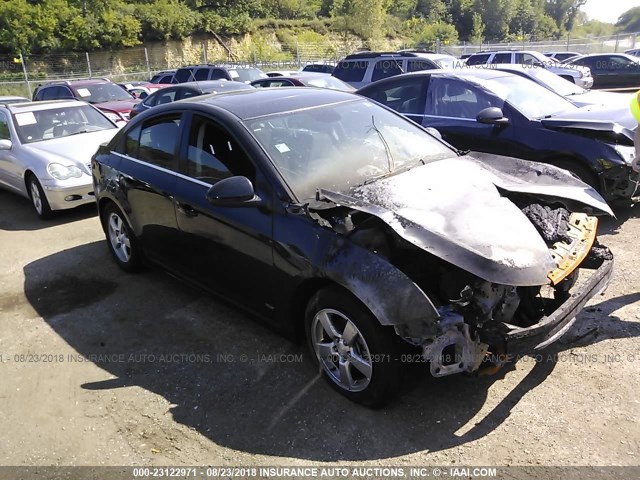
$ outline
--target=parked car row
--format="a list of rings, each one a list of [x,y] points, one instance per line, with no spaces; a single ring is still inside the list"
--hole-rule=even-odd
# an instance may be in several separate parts
[[[136,271],[144,261],[160,266],[178,277],[230,301],[289,336],[305,339],[324,379],[341,395],[368,406],[380,406],[396,394],[408,362],[424,362],[434,376],[479,372],[517,354],[536,352],[558,340],[570,328],[582,306],[608,283],[614,263],[608,250],[596,243],[597,215],[612,215],[609,207],[597,192],[562,169],[550,165],[489,154],[460,152],[405,117],[368,99],[338,90],[301,88],[264,88],[201,96],[159,106],[131,120],[107,145],[101,146],[92,161],[95,195],[107,245],[115,262],[126,271]],[[385,80],[422,79],[423,72]],[[458,86],[447,94],[468,97]],[[504,77],[535,84],[505,73]]]
[[[579,88],[545,69],[532,69],[499,63],[492,68],[460,68],[456,59],[423,52],[364,52],[347,57],[329,74],[300,73],[256,78],[249,84],[240,77],[185,82],[156,89],[142,101],[133,99],[130,113],[112,115],[126,90],[106,80],[41,85],[35,96],[73,95],[73,99],[0,104],[0,185],[29,199],[41,219],[56,211],[95,201],[110,254],[123,271],[136,271],[144,262],[158,265],[172,274],[232,302],[291,337],[305,339],[323,377],[341,395],[368,406],[381,406],[398,392],[408,358],[421,359],[436,377],[498,368],[514,355],[536,352],[559,340],[576,321],[578,311],[609,282],[614,267],[611,253],[596,240],[598,216],[613,215],[607,201],[631,201],[637,196],[639,177],[632,172],[634,123],[624,96],[575,101],[585,91],[564,92],[565,85]],[[193,66],[185,78],[217,76],[214,66]],[[340,75],[364,86],[354,94],[341,90]]]

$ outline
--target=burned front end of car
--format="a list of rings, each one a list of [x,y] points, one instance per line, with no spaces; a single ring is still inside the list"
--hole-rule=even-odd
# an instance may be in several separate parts
[[[546,171],[538,172],[525,162],[515,161],[510,171],[495,169],[472,158],[456,164],[449,162],[421,167],[410,176],[404,174],[355,190],[351,196],[323,190],[320,197],[338,206],[322,213],[324,220],[354,243],[381,257],[411,280],[415,289],[428,298],[435,312],[426,312],[422,321],[405,321],[400,310],[393,322],[396,333],[408,343],[420,349],[434,376],[483,371],[518,355],[537,351],[555,342],[569,330],[586,302],[605,288],[613,272],[613,258],[609,250],[597,242],[598,214],[611,214],[609,208],[592,189],[553,167],[538,165]],[[458,179],[455,185],[446,185],[437,179],[452,174],[455,169]],[[389,296],[402,294],[389,290]]]
[[[531,203],[522,208],[548,246],[556,267],[548,273],[545,285],[519,286],[498,284],[484,280],[458,268],[444,268],[441,282],[433,293],[443,302],[438,310],[441,315],[440,332],[431,338],[417,340],[423,349],[423,357],[430,362],[432,375],[441,376],[461,372],[473,372],[484,366],[489,371],[494,367],[521,354],[536,352],[553,343],[565,334],[576,321],[576,317],[587,301],[605,288],[613,272],[613,256],[608,249],[597,242],[596,235],[598,218],[582,213],[571,213],[563,207]]]

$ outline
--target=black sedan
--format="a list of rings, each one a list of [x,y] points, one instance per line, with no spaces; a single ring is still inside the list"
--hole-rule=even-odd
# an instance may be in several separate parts
[[[212,80],[210,81],[189,82],[163,88],[147,96],[145,100],[135,105],[131,112],[130,117],[131,118],[155,106],[168,103],[205,94],[252,89],[252,86],[239,82],[233,82],[222,80]]]
[[[109,144],[101,147],[92,160],[96,199],[109,250],[120,267],[131,272],[146,260],[231,301],[292,336],[306,336],[313,357],[328,383],[346,397],[370,406],[380,405],[397,391],[403,365],[427,361],[434,376],[475,371],[505,359],[504,355],[541,349],[557,340],[569,329],[582,305],[603,287],[612,273],[612,256],[595,242],[597,219],[593,214],[612,214],[608,206],[593,189],[556,167],[489,155],[461,156],[452,148],[402,116],[359,96],[338,91],[297,88],[276,88],[202,96],[162,106],[132,120]],[[578,272],[590,272],[579,285],[574,285]]]
[[[382,80],[361,89],[357,92],[399,112],[425,127],[435,127],[445,140],[459,149],[509,155],[524,159],[548,163],[570,171],[586,183],[594,187],[608,200],[628,200],[638,195],[638,175],[631,170],[631,163],[635,154],[633,146],[633,130],[637,125],[627,104],[610,107],[595,106],[579,108],[563,97],[520,76],[492,69],[477,70],[435,71],[416,72]]]
[[[612,54],[593,54],[574,57],[562,63],[571,66],[585,66],[590,68],[594,81],[593,88],[611,88],[640,89],[640,58],[628,54],[618,53]]]

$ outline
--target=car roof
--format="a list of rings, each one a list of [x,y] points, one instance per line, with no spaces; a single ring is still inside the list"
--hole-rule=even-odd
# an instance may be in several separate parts
[[[421,57],[423,54],[412,52],[392,52],[394,51],[380,52],[365,51],[363,52],[358,52],[345,56],[343,60],[359,60],[373,58],[396,57],[405,57],[409,58],[414,57]]]
[[[37,111],[58,108],[65,106],[73,107],[87,105],[87,103],[82,101],[71,99],[66,100],[50,100],[34,102],[28,102],[9,104],[5,106],[13,113],[17,113],[31,111]]]
[[[437,69],[412,72],[401,75],[404,76],[428,76],[432,75],[437,76],[442,76],[462,78],[468,78],[468,77],[486,80],[498,78],[502,78],[513,74],[496,69],[492,67],[486,68],[477,68],[469,67],[471,68],[457,69]],[[387,77],[391,79],[399,77],[397,76],[393,77]]]
[[[237,117],[243,120],[280,113],[351,101],[366,100],[361,97],[346,92],[335,90],[292,87],[283,87],[279,88],[250,89],[196,97],[176,102],[183,105],[190,103],[204,104],[218,107],[228,111]]]
[[[41,85],[41,87],[56,85],[81,86],[93,85],[109,83],[113,83],[109,79],[103,78],[98,79],[89,79],[77,80],[55,81],[51,82]]]

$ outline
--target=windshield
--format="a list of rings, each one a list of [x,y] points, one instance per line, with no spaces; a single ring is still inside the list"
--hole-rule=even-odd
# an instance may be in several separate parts
[[[100,84],[87,85],[82,87],[75,87],[75,91],[80,99],[89,103],[101,103],[110,101],[133,100],[132,96],[122,88],[115,84],[111,83],[104,83]]]
[[[480,81],[485,87],[497,94],[508,102],[524,115],[529,118],[534,119],[551,116],[560,112],[577,109],[576,106],[563,97],[528,79],[513,75],[512,75]]]
[[[545,85],[547,86],[560,95],[564,96],[581,94],[586,92],[586,90],[561,77],[542,68],[532,68],[527,70],[529,75],[535,78]]]
[[[435,60],[435,64],[436,62],[440,68],[455,68],[456,64],[458,63],[458,59],[452,56],[444,56],[446,57],[441,57]]]
[[[94,108],[86,104],[75,106],[67,106],[59,108],[38,110],[14,113],[14,124],[22,144],[30,143],[95,131],[116,128],[105,116]]]
[[[456,153],[434,138],[412,122],[367,100],[358,100],[283,113],[246,120],[245,123],[269,155],[279,171],[299,199],[311,199],[320,188],[346,193],[356,186],[361,185],[376,178],[432,161],[456,157]]]

